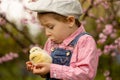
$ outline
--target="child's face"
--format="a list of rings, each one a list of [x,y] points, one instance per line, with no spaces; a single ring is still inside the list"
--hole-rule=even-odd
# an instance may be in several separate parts
[[[49,39],[56,43],[60,43],[70,35],[72,34],[74,29],[71,29],[70,27],[73,22],[72,21],[70,22],[71,21],[65,22],[59,21],[54,18],[48,14],[44,14],[46,15],[43,15],[39,17],[38,17],[42,26],[44,27],[45,31],[45,33]]]

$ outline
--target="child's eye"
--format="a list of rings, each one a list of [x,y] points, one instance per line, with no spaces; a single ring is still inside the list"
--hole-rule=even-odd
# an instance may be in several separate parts
[[[50,29],[53,29],[54,27],[55,26],[51,25],[47,27]]]

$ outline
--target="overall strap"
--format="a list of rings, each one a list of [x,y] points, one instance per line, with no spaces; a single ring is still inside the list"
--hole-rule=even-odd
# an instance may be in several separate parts
[[[74,47],[81,36],[86,35],[84,34],[90,35],[90,34],[86,32],[83,32],[81,33],[75,37],[76,38],[72,41],[70,41],[72,42],[67,45],[72,46]]]

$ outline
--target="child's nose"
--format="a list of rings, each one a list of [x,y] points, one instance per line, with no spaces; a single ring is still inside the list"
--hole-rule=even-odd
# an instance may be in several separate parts
[[[45,33],[47,37],[48,35],[48,37],[52,35],[51,34],[50,30],[46,29]]]

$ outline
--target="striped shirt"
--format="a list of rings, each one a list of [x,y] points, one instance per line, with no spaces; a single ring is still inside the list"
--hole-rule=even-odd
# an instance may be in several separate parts
[[[74,47],[74,48],[70,46],[67,46],[77,35],[83,32],[85,32],[85,30],[83,26],[81,25],[74,33],[67,38],[60,44],[58,45],[59,44],[54,44],[52,41],[48,40],[45,45],[44,49],[50,54],[51,53],[51,49],[55,47],[58,47],[71,50],[73,52],[72,55],[70,63],[70,66],[61,65],[55,64],[52,63],[50,66],[50,76],[51,78],[55,78],[63,80],[94,80],[97,70],[98,62],[99,55],[97,54],[97,50],[95,41],[92,36],[88,35],[84,35],[81,37],[79,39],[77,43]]]

